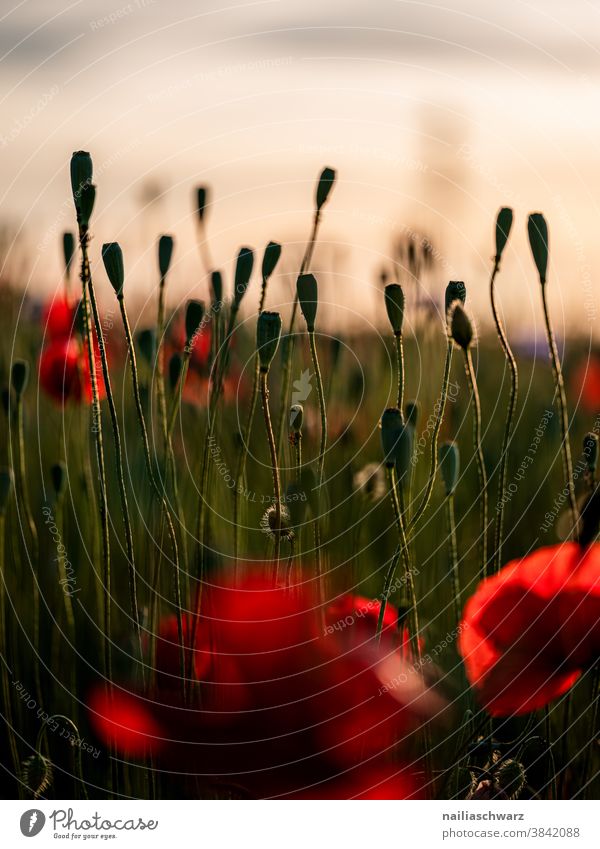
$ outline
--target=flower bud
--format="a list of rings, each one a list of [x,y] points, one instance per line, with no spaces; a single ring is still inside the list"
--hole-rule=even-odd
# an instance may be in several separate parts
[[[254,259],[254,255],[252,249],[247,247],[242,247],[239,252],[237,259],[236,265],[234,287],[234,295],[233,302],[236,309],[238,308],[243,297],[247,289],[252,271]]]
[[[301,432],[303,423],[303,406],[300,404],[294,404],[290,406],[289,417],[289,423],[290,427],[294,433],[298,434]]]
[[[213,271],[211,274],[211,287],[213,302],[217,304],[221,303],[223,298],[223,287],[222,276],[220,271]]]
[[[169,384],[173,392],[176,389],[182,372],[182,356],[177,352],[172,355],[169,361],[168,368]]]
[[[76,209],[79,209],[79,203],[82,187],[92,182],[93,170],[93,166],[91,157],[89,153],[84,151],[77,151],[72,154],[70,165],[71,184],[73,197]]]
[[[445,292],[445,312],[447,318],[451,305],[457,300],[461,302],[464,306],[466,299],[466,288],[464,282],[460,281],[450,281],[447,286]]]
[[[158,251],[158,256],[159,268],[161,279],[164,279],[169,269],[172,257],[174,242],[173,238],[169,235],[162,235],[159,240]]]
[[[11,382],[17,397],[21,396],[27,387],[29,376],[29,365],[27,361],[18,359],[14,361],[11,371]]]
[[[116,242],[103,244],[102,249],[102,257],[106,272],[110,282],[118,298],[122,298],[124,281],[124,267],[122,251],[120,245]]]
[[[282,249],[280,244],[270,241],[266,247],[263,256],[261,273],[263,280],[268,280],[272,274],[280,258]]]
[[[590,432],[584,437],[583,444],[583,449],[586,460],[587,467],[592,474],[595,473],[597,467],[598,451],[598,447],[599,439],[597,433]]]
[[[208,186],[199,186],[196,191],[196,210],[199,222],[203,225],[209,194]]]
[[[12,475],[9,468],[0,468],[0,515],[4,515],[6,511],[12,487]]]
[[[153,366],[156,354],[156,334],[154,328],[144,328],[139,333],[137,339],[139,349],[142,356],[149,366]]]
[[[548,231],[547,224],[542,213],[533,213],[529,216],[528,223],[528,233],[530,246],[532,253],[538,272],[541,284],[545,284],[546,280],[548,260]]]
[[[455,301],[450,311],[449,319],[450,335],[456,345],[466,351],[471,345],[473,341],[474,335],[472,324],[467,314],[462,305],[459,301]]]
[[[75,250],[75,242],[73,233],[69,232],[63,232],[63,255],[65,270],[68,274],[70,270]]]
[[[399,409],[395,408],[387,408],[384,412],[381,419],[381,441],[385,464],[389,468],[393,467],[399,455],[399,449],[400,435],[403,429],[402,417]]]
[[[419,414],[420,410],[418,400],[408,402],[405,406],[405,418],[407,425],[411,426],[413,430],[416,429]]]
[[[504,207],[499,210],[496,221],[496,248],[495,263],[499,265],[502,254],[507,242],[512,225],[513,219],[513,212],[511,208]]]
[[[51,480],[55,495],[57,500],[60,500],[64,493],[66,487],[67,477],[67,470],[65,465],[63,462],[59,462],[51,466],[50,473]]]
[[[458,481],[460,461],[460,457],[458,447],[455,442],[445,442],[439,447],[438,454],[438,460],[445,489],[446,496],[454,494]]]
[[[316,277],[312,274],[303,274],[298,277],[297,284],[297,293],[301,309],[307,325],[307,329],[309,333],[314,332],[318,301],[318,287]]]
[[[321,173],[319,179],[316,192],[316,206],[318,213],[327,201],[334,184],[336,178],[336,174],[335,170],[329,167],[325,167]]]
[[[393,331],[396,336],[400,336],[402,332],[405,302],[404,294],[401,285],[393,283],[386,286],[384,292],[385,304],[389,321]]]
[[[76,206],[78,224],[84,228],[88,227],[95,203],[96,193],[96,185],[89,183],[82,185],[79,198],[79,202]]]
[[[198,300],[192,299],[187,302],[185,319],[186,339],[186,345],[189,346],[193,343],[194,338],[200,327],[204,318],[205,310],[204,302]]]
[[[257,323],[257,349],[259,357],[261,371],[266,373],[269,369],[278,347],[281,333],[282,323],[280,313],[265,311],[259,315]]]

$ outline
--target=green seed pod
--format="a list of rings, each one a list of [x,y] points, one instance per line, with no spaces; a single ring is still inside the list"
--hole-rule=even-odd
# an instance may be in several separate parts
[[[532,213],[528,219],[528,233],[530,246],[532,253],[538,272],[541,284],[545,284],[546,280],[548,260],[548,231],[547,224],[542,213]]]
[[[123,294],[124,276],[124,264],[122,251],[120,245],[116,242],[111,243],[105,243],[102,247],[102,256],[106,272],[110,282],[113,287],[118,298],[121,298]]]
[[[60,500],[64,494],[67,480],[67,470],[65,465],[63,462],[59,462],[51,466],[50,473],[51,480],[55,495],[57,500]]]
[[[27,361],[19,359],[14,361],[11,371],[11,383],[17,397],[21,396],[27,387],[29,376],[29,365]]]
[[[316,191],[316,206],[318,213],[320,211],[328,199],[336,178],[336,174],[335,170],[329,167],[325,167],[320,175]]]
[[[457,300],[461,302],[464,305],[466,301],[466,296],[467,294],[464,282],[460,281],[450,281],[447,286],[445,292],[445,312],[447,317],[451,306]]]
[[[78,224],[87,229],[94,208],[96,196],[96,186],[90,183],[82,185],[79,198],[79,203],[76,207]]]
[[[387,408],[384,412],[381,418],[381,441],[385,464],[388,468],[392,468],[396,462],[399,456],[399,449],[400,435],[403,430],[402,416],[399,409],[395,408]]]
[[[73,197],[76,209],[79,209],[79,200],[81,193],[82,187],[92,182],[93,172],[93,166],[91,157],[89,153],[84,151],[77,151],[72,154],[70,165],[70,172]]]
[[[303,406],[300,404],[294,404],[290,406],[289,417],[289,424],[292,431],[297,434],[301,432],[303,424]]]
[[[254,259],[254,254],[251,248],[246,247],[242,247],[239,252],[237,259],[235,273],[233,305],[237,310],[247,289],[250,279],[252,271]]]
[[[418,401],[414,400],[409,402],[405,405],[405,418],[407,425],[411,426],[413,430],[416,429],[419,415],[420,409]]]
[[[62,240],[64,264],[66,273],[69,275],[75,251],[75,241],[73,233],[64,231]]]
[[[496,221],[496,248],[495,263],[499,264],[511,230],[513,219],[513,209],[504,207],[499,210]]]
[[[10,469],[6,468],[0,468],[0,515],[5,515],[12,487],[12,475]]]
[[[387,313],[394,335],[401,336],[404,315],[405,299],[402,287],[395,283],[386,285],[384,292],[384,296]]]
[[[209,195],[208,187],[204,186],[199,186],[196,190],[196,210],[199,222],[203,224],[207,206]]]
[[[276,353],[279,344],[282,324],[280,313],[265,311],[259,315],[257,323],[257,349],[259,357],[261,371],[265,373],[267,372]]]
[[[455,301],[450,311],[449,319],[450,335],[456,345],[466,351],[473,344],[474,333],[472,324],[465,310],[460,302]]]
[[[192,299],[187,302],[185,319],[186,337],[186,345],[190,346],[203,321],[205,310],[204,302],[198,300]]]
[[[218,304],[222,303],[223,297],[223,288],[222,275],[220,271],[213,271],[211,274],[211,288],[213,303]]]
[[[263,256],[261,273],[263,280],[268,280],[272,274],[280,258],[282,249],[280,244],[270,241],[266,247]]]
[[[445,442],[440,445],[438,452],[438,460],[445,489],[446,496],[454,494],[458,482],[460,462],[460,458],[458,446],[453,442]]]
[[[297,284],[297,293],[301,309],[307,325],[308,332],[314,332],[318,301],[318,287],[316,277],[312,274],[303,274],[298,277]]]
[[[169,235],[162,235],[159,240],[158,249],[158,260],[161,279],[164,279],[170,267],[174,245],[173,237]]]
[[[154,328],[147,328],[140,330],[137,336],[137,341],[140,352],[143,358],[149,366],[153,366],[156,355],[157,348],[156,343],[156,333]]]
[[[175,353],[170,358],[168,366],[169,384],[173,392],[176,389],[181,375],[183,362],[181,354]]]
[[[592,474],[595,473],[597,466],[599,438],[597,434],[589,431],[584,438],[583,443],[583,449],[588,469]]]

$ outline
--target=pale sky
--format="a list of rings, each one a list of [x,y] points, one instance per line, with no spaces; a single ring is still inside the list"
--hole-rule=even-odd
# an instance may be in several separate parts
[[[226,269],[242,243],[261,249],[268,240],[302,241],[309,230],[314,181],[322,165],[336,167],[339,178],[321,229],[325,248],[315,255],[315,271],[327,272],[326,297],[344,308],[331,314],[371,321],[378,300],[374,286],[377,267],[388,258],[392,232],[415,231],[431,237],[441,256],[432,285],[439,288],[451,277],[467,281],[475,313],[484,319],[495,213],[502,204],[515,209],[515,229],[499,283],[502,304],[514,326],[541,327],[539,297],[525,236],[527,212],[543,210],[550,224],[552,305],[559,328],[563,320],[587,333],[597,305],[600,263],[598,192],[600,170],[597,141],[600,136],[600,2],[458,0],[454,2],[266,0],[233,3],[180,0],[9,2],[0,11],[1,100],[0,127],[0,218],[15,225],[28,249],[31,271],[22,282],[42,292],[56,288],[60,269],[59,235],[73,223],[67,167],[72,149],[90,149],[95,163],[98,200],[94,223],[96,261],[102,241],[121,241],[132,286],[139,295],[155,297],[154,242],[161,232],[173,233],[178,244],[171,288],[173,299],[206,294],[194,238],[192,191],[197,183],[209,183],[214,196],[208,227],[215,264]],[[151,185],[163,194],[151,208],[141,209]],[[283,286],[273,292],[273,307],[288,296]],[[293,249],[287,249],[290,271],[294,266]]]

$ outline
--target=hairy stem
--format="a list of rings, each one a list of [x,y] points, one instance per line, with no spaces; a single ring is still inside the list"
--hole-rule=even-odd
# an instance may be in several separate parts
[[[488,515],[487,492],[487,476],[482,447],[482,428],[480,400],[477,385],[470,349],[464,349],[465,370],[470,390],[473,420],[473,446],[477,465],[480,499],[480,545],[481,579],[485,578],[487,574],[487,525]]]

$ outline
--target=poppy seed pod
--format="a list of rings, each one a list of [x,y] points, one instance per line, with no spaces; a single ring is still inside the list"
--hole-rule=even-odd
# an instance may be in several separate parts
[[[320,175],[316,191],[316,206],[318,213],[320,211],[328,199],[336,178],[336,174],[335,170],[329,167],[325,167]]]
[[[438,460],[445,489],[446,496],[454,494],[458,481],[460,461],[460,457],[458,447],[455,442],[445,442],[439,447],[438,454]]]
[[[168,369],[169,382],[172,392],[177,387],[182,371],[182,356],[178,353],[174,353],[169,360]]]
[[[209,194],[208,186],[199,186],[196,191],[196,210],[199,222],[202,224],[204,220]]]
[[[471,346],[474,336],[473,326],[465,310],[460,302],[456,301],[451,308],[449,319],[450,336],[460,349],[466,350]]]
[[[265,311],[259,315],[257,323],[257,350],[260,362],[260,368],[262,372],[267,372],[276,353],[280,338],[282,325],[280,313]]]
[[[547,224],[542,213],[532,213],[528,219],[528,234],[531,251],[537,268],[541,284],[545,284],[546,280],[548,260],[548,231]]]
[[[447,317],[451,306],[457,300],[461,302],[464,305],[466,301],[466,287],[463,281],[450,281],[447,286],[445,292],[445,312]]]
[[[12,366],[11,373],[11,380],[12,386],[18,398],[24,392],[27,386],[29,377],[29,363],[24,360],[15,360]]]
[[[513,219],[513,209],[504,207],[499,210],[496,221],[496,232],[495,236],[496,242],[496,248],[495,263],[499,264],[511,230]]]
[[[81,151],[77,151],[72,154],[70,165],[70,173],[72,190],[75,207],[79,208],[79,200],[83,186],[91,183],[93,174],[93,166],[91,157],[89,152]]]
[[[10,469],[6,468],[0,468],[0,516],[5,514],[12,487],[12,477]]]
[[[186,339],[186,345],[190,346],[203,321],[205,310],[204,302],[198,300],[192,299],[187,302],[185,319]]]
[[[297,294],[301,309],[307,325],[308,332],[314,332],[318,301],[318,287],[316,277],[312,274],[303,274],[298,277],[297,284]]]
[[[400,435],[403,429],[402,417],[399,409],[395,408],[387,408],[384,412],[381,418],[381,441],[385,464],[389,468],[393,467],[399,455],[399,449]]]
[[[158,255],[159,269],[161,278],[165,277],[169,269],[172,257],[174,242],[173,238],[169,235],[162,235],[159,240],[158,249]]]
[[[234,296],[233,301],[235,308],[238,308],[243,297],[247,289],[252,271],[254,259],[254,254],[251,248],[243,247],[239,251],[236,264],[234,286]]]
[[[67,231],[63,233],[63,238],[62,242],[63,246],[63,256],[65,269],[67,273],[69,273],[71,266],[75,250],[75,242],[73,233]]]
[[[389,320],[393,331],[396,336],[400,336],[402,332],[403,319],[404,315],[405,299],[402,288],[399,284],[395,283],[386,285],[384,292],[385,304]]]
[[[583,449],[586,460],[587,467],[592,474],[596,471],[598,455],[598,445],[599,441],[597,433],[590,432],[584,437],[583,444]]]
[[[87,228],[94,208],[96,195],[96,186],[90,183],[86,183],[82,187],[80,192],[78,204],[76,204],[77,220],[82,227]]]
[[[153,365],[156,354],[156,334],[154,328],[145,328],[140,331],[137,338],[139,349],[145,361],[151,366]]]
[[[214,303],[221,303],[223,295],[223,287],[222,276],[220,271],[213,271],[211,274],[211,288],[213,300]]]
[[[280,258],[282,249],[280,244],[270,241],[266,247],[263,256],[261,273],[264,280],[267,280],[272,274]]]
[[[303,424],[303,406],[300,404],[294,404],[290,406],[289,419],[290,428],[297,434],[301,432]]]
[[[418,401],[414,400],[407,403],[405,407],[405,417],[406,423],[414,429],[416,429],[419,413],[420,410]]]
[[[50,472],[51,482],[57,499],[60,499],[64,493],[67,479],[67,470],[65,465],[62,461],[52,465]]]
[[[106,272],[110,282],[118,298],[121,298],[123,294],[124,276],[124,266],[122,250],[118,242],[102,244],[102,257]]]

